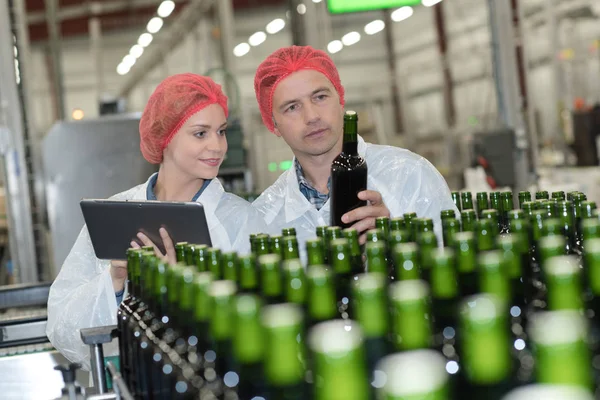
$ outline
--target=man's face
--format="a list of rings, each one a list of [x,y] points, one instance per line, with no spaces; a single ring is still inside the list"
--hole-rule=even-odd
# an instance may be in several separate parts
[[[320,156],[331,152],[340,153],[336,145],[341,142],[343,131],[343,108],[340,103],[339,95],[328,78],[320,72],[313,70],[301,70],[290,75],[280,82],[276,88],[273,97],[273,116],[275,124],[275,134],[283,138],[296,155],[300,154],[311,156]]]

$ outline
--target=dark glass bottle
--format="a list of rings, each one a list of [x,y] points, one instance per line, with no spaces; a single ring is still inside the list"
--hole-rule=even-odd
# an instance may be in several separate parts
[[[458,192],[451,192],[451,194],[453,202],[458,210],[460,211],[462,210],[461,206],[461,202],[460,193]]]
[[[476,195],[477,211],[479,218],[481,218],[481,214],[483,210],[485,210],[489,208],[488,195],[486,192],[478,192]]]
[[[470,192],[462,192],[461,195],[461,203],[462,207],[461,209],[462,211],[467,210],[474,210],[472,193]]]
[[[342,222],[342,216],[353,209],[367,205],[366,201],[358,199],[358,193],[367,189],[367,164],[364,158],[358,154],[358,117],[355,111],[346,111],[344,118],[344,140],[342,152],[334,159],[331,169],[331,189],[330,193],[331,215],[331,225],[346,228],[351,225]]]

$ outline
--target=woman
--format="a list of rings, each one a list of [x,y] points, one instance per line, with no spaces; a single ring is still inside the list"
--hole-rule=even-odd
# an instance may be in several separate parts
[[[232,250],[242,253],[249,251],[249,233],[264,231],[263,220],[248,202],[232,194],[226,193],[216,177],[227,149],[226,131],[228,110],[226,97],[219,86],[209,78],[187,73],[172,76],[164,80],[151,95],[140,120],[141,153],[149,163],[160,164],[158,173],[152,175],[147,182],[112,197],[121,200],[195,201],[203,203],[213,246],[226,251]],[[127,271],[125,262],[100,260],[96,257],[85,225],[49,291],[47,334],[52,344],[72,362],[79,362],[89,369],[89,348],[82,343],[79,330],[83,328],[116,324],[117,307],[123,295]],[[170,263],[175,261],[174,245],[165,230],[160,229],[166,253],[161,255],[155,245],[156,253]],[[115,344],[105,347],[105,355],[117,353]],[[140,241],[147,245],[154,245],[146,236],[138,234]]]

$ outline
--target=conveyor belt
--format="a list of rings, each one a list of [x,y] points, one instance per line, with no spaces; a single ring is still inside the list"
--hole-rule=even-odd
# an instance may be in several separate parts
[[[43,283],[39,284],[28,284],[20,285],[0,286],[0,310],[11,308],[32,307],[46,306],[50,289],[51,283]]]
[[[0,349],[15,346],[21,346],[31,344],[37,344],[44,343],[48,341],[46,334],[47,314],[46,309],[11,309],[0,315]]]

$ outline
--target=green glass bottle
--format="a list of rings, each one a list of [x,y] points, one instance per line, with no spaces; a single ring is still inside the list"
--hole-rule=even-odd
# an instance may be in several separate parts
[[[346,228],[352,224],[346,224],[342,222],[342,216],[348,212],[356,208],[362,207],[367,205],[367,201],[358,198],[358,193],[367,189],[367,162],[358,152],[358,117],[355,111],[345,111],[344,118],[342,151],[333,161],[331,165],[330,197],[329,201],[331,210],[330,215],[330,225]]]
[[[387,239],[383,231],[379,229],[375,228],[375,229],[368,230],[366,236],[367,242],[380,242],[384,244],[385,245]]]
[[[421,279],[421,270],[418,247],[414,242],[398,244],[394,249],[394,264],[395,266],[396,280],[406,281],[407,280],[416,280]],[[369,271],[372,272],[383,272],[381,271]]]
[[[595,202],[586,200],[580,203],[581,215],[582,220],[589,218],[594,218],[593,212],[597,207]]]
[[[456,218],[456,214],[454,210],[452,209],[448,209],[450,210],[443,210],[440,212],[440,216],[442,223],[444,220],[445,219],[454,219]]]
[[[338,226],[332,226],[327,228],[326,232],[325,249],[329,249],[331,241],[338,239],[343,238],[342,228]],[[328,258],[330,254],[326,251]]]
[[[318,226],[316,229],[316,236],[325,240],[326,236],[327,226]]]
[[[582,248],[585,252],[585,246],[587,241],[600,237],[600,220],[593,218],[589,218],[582,221]]]
[[[377,217],[375,220],[375,227],[383,232],[384,237],[386,238],[389,236],[390,228],[390,219],[387,217]]]
[[[188,244],[188,242],[179,242],[175,244],[176,259],[178,263],[185,263],[186,261],[186,248]]]
[[[507,315],[504,304],[492,295],[483,294],[465,298],[461,307],[460,330],[461,364],[459,393],[470,393],[468,398],[498,400],[513,388],[512,376],[513,364],[511,357],[511,345]]]
[[[278,256],[283,257],[283,236],[279,235],[271,235],[269,239],[269,245],[270,253],[280,255]]]
[[[390,221],[390,231],[401,230],[407,229],[406,228],[404,218],[400,217],[395,217],[397,218],[392,218]]]
[[[186,337],[190,336],[194,326],[193,321],[190,317],[193,313],[194,309],[195,291],[196,289],[194,283],[196,273],[193,267],[186,267],[181,270],[179,277],[180,296],[179,299],[179,307],[181,311],[182,318],[179,324],[178,330]]]
[[[455,235],[460,232],[461,227],[460,226],[460,221],[457,219],[447,219],[442,221],[442,225],[443,235],[444,246],[448,247],[452,247],[455,239]]]
[[[199,245],[193,244],[189,244],[186,246],[185,253],[185,264],[188,266],[195,266],[195,262],[197,251],[197,246]]]
[[[502,210],[501,217],[501,229],[500,233],[507,233],[509,230],[509,218],[508,213],[514,209],[514,203],[513,196],[512,192],[509,191],[501,193],[501,206]]]
[[[414,238],[415,229],[413,220],[417,218],[417,214],[414,212],[412,212],[408,213],[402,214],[405,222],[405,227],[408,231],[411,236],[411,241],[415,239]]]
[[[269,254],[270,252],[270,239],[268,235],[263,234],[256,236],[256,242],[257,240],[255,254],[257,258],[263,255]]]
[[[550,218],[555,218],[556,204],[555,200],[546,200],[542,202],[542,206],[541,208],[544,212],[544,217],[549,219]]]
[[[519,208],[523,209],[523,203],[527,202],[531,202],[531,193],[528,191],[520,191],[518,195],[519,203]]]
[[[433,231],[429,231],[421,234],[417,243],[419,248],[419,262],[421,270],[421,276],[425,281],[429,282],[432,260],[431,258],[433,250],[434,250],[438,247],[437,238]]]
[[[236,286],[235,282],[226,280],[216,280],[211,283],[209,289],[210,301],[211,305],[209,330],[213,343],[212,349],[216,354],[216,371],[218,376],[223,376],[228,372],[234,370],[234,361],[232,347],[232,341],[235,330],[235,310],[234,298],[236,294]]]
[[[477,221],[476,227],[477,237],[477,252],[482,252],[491,250],[495,249],[496,229],[496,225],[493,219],[482,219]],[[485,211],[491,211],[490,209]]]
[[[474,294],[478,292],[478,279],[476,265],[476,251],[474,234],[471,232],[461,232],[455,236],[456,241],[454,249],[456,254],[456,264],[459,278],[458,279],[460,292],[462,297]]]
[[[235,359],[237,376],[239,380],[238,386],[238,394],[240,398],[245,398],[249,399],[259,396],[265,396],[265,379],[263,374],[265,353],[266,349],[265,332],[260,318],[263,305],[261,300],[257,295],[251,294],[241,294],[234,299],[234,327],[232,341],[232,345],[233,355]]]
[[[475,224],[477,220],[476,216],[475,211],[471,210],[466,210],[461,212],[461,218],[462,232],[474,232],[475,230]]]
[[[487,293],[493,295],[505,305],[505,307],[509,305],[512,299],[512,294],[509,277],[503,263],[502,254],[499,250],[482,252],[478,255],[479,283],[480,291],[483,293]]]
[[[292,227],[287,227],[289,228],[283,228],[282,231],[282,235],[283,237],[290,236],[296,236],[297,234],[296,229]]]
[[[490,209],[495,210],[496,210],[499,216],[502,214],[502,206],[501,193],[496,191],[497,192],[491,192],[490,195]]]
[[[196,267],[198,272],[203,272],[208,271],[208,245],[198,245],[194,248],[196,249],[194,261],[193,265],[197,266]]]
[[[299,259],[291,259],[283,262],[283,266],[282,266],[284,278],[284,296],[286,302],[297,304],[302,306],[306,304],[308,293],[308,284],[305,271]]]
[[[523,254],[519,240],[519,236],[513,234],[508,235],[503,235],[497,239],[497,246],[502,255],[504,269],[506,272],[510,281],[510,286],[513,296],[511,303],[514,306],[519,307],[520,311],[524,311],[524,307],[527,301],[525,295],[525,276],[523,262]]]
[[[302,400],[308,398],[309,392],[305,379],[306,369],[306,352],[303,337],[303,317],[301,308],[297,305],[284,303],[264,307],[261,317],[262,324],[264,329],[266,347],[264,363],[264,368],[267,385],[267,399],[288,400]]]
[[[253,233],[249,235],[249,236],[251,251],[253,254],[256,252],[257,244],[257,238],[258,234],[254,233]]]
[[[239,293],[259,293],[260,289],[259,280],[259,275],[257,269],[256,259],[255,255],[251,253],[246,255],[239,256]]]
[[[204,354],[211,346],[209,339],[209,330],[212,306],[211,305],[211,298],[209,293],[209,289],[213,281],[212,273],[208,272],[200,272],[195,275],[193,284],[194,288],[194,295],[193,318],[194,328],[192,331],[198,341],[199,354]]]
[[[531,217],[534,210],[534,203],[532,202],[524,202],[521,206],[521,208],[525,214],[527,216]]]
[[[379,360],[388,354],[391,349],[391,345],[388,340],[388,336],[390,329],[387,295],[386,291],[387,287],[387,278],[385,274],[371,273],[359,274],[353,283],[352,300],[355,313],[355,319],[360,325],[363,330],[365,341],[365,347],[367,359],[367,367],[371,375],[370,382],[375,379],[375,367]]]
[[[385,258],[386,250],[385,246],[381,243],[371,242],[366,244],[365,248],[366,256],[366,266],[365,271],[371,273],[378,273],[388,275],[389,273],[388,269],[388,265]]]
[[[579,386],[589,390],[593,387],[591,363],[591,356],[586,343],[588,335],[588,324],[583,315],[574,311],[552,311],[535,314],[530,323],[530,336],[534,344],[535,370],[536,382],[544,384]]]
[[[558,201],[563,201],[567,198],[565,198],[565,193],[566,192],[562,191],[551,192],[551,197],[552,199],[556,199]]]
[[[308,261],[307,262],[308,266],[317,265],[321,265],[325,264],[325,260],[324,241],[322,238],[319,237],[315,238],[306,240],[306,248]]]
[[[553,235],[555,236],[550,236],[541,238],[539,242],[540,256],[540,261],[543,273],[545,273],[545,268],[546,264],[550,258],[557,256],[566,255],[565,247],[566,243],[563,236]]]
[[[431,283],[432,311],[434,315],[434,342],[436,349],[442,350],[445,345],[453,345],[457,326],[457,303],[459,299],[458,274],[456,269],[455,260],[455,252],[449,248],[443,248],[434,250],[432,257]]]
[[[392,283],[389,288],[391,305],[392,332],[393,342],[396,350],[401,351],[411,350],[423,348],[427,348],[432,345],[432,333],[429,296],[429,289],[427,284],[421,280],[407,280]]]
[[[489,208],[488,195],[486,192],[479,192],[476,194],[477,210],[478,217],[481,218],[481,214],[483,210],[485,210]]]
[[[543,221],[542,232],[542,237],[556,235],[563,236],[563,227],[561,221],[557,218],[551,218]]]
[[[462,192],[461,195],[461,206],[462,206],[461,210],[469,210],[474,209],[473,204],[473,200],[472,193],[470,192]]]
[[[460,193],[458,192],[451,192],[452,199],[454,204],[459,211],[461,211],[462,210],[461,205]]]
[[[589,296],[591,297],[588,301],[588,306],[593,312],[593,317],[594,321],[598,321],[600,318],[600,238],[592,238],[586,240],[586,244],[584,250],[584,269],[586,281],[586,286],[590,292]]]
[[[284,299],[283,288],[283,281],[280,268],[281,260],[281,256],[274,254],[269,254],[258,257],[260,276],[260,283],[262,296],[268,304],[282,303]]]
[[[352,311],[350,305],[350,301],[351,285],[353,274],[351,263],[350,250],[348,239],[336,239],[331,242],[331,256],[330,254],[331,265],[335,278],[337,304],[339,309],[342,314],[347,313],[346,315],[352,315]]]
[[[410,235],[408,231],[404,229],[402,230],[394,230],[390,232],[390,235],[388,239],[388,246],[390,250],[392,253],[396,245],[403,243],[407,243],[410,242]]]
[[[365,361],[364,338],[361,327],[354,321],[335,320],[321,323],[312,328],[308,335],[308,342],[312,355],[314,368],[313,369],[314,379],[316,383],[313,387],[315,400],[347,399],[366,400],[370,398],[370,392],[368,380],[368,372]]]
[[[239,264],[238,257],[236,252],[226,252],[222,254],[222,261],[223,275],[223,279],[233,281],[237,283],[239,282]]]
[[[282,248],[282,254],[283,260],[299,259],[300,257],[298,241],[296,236],[285,236],[282,240],[283,247]]]
[[[490,209],[488,210],[484,210],[481,218],[478,222],[485,220],[490,220],[492,223],[491,227],[493,228],[493,238],[497,237],[502,231],[502,225],[499,211],[494,209]]]
[[[185,316],[179,305],[181,290],[181,281],[180,277],[184,266],[183,262],[178,264],[170,265],[169,266],[166,271],[167,299],[168,303],[167,307],[169,311],[169,318],[172,322],[172,325],[179,325]]]
[[[545,200],[549,199],[549,195],[548,191],[539,191],[537,192],[536,193],[536,197],[535,195],[536,200]]]
[[[526,400],[537,399],[558,400],[562,399],[577,400],[593,400],[594,397],[590,391],[579,387],[567,385],[531,384],[514,389],[505,396],[502,400]]]
[[[210,248],[207,250],[208,260],[208,270],[212,273],[216,280],[221,279],[223,275],[223,271],[222,260],[221,250],[216,248]]]
[[[348,228],[343,231],[344,237],[348,240],[350,248],[351,265],[352,273],[356,274],[364,272],[363,269],[362,255],[360,246],[359,241],[358,233],[356,229],[352,228]]]
[[[336,294],[332,272],[324,267],[325,266],[310,266],[307,272],[308,288],[308,320],[310,327],[320,322],[336,318],[339,314],[337,304]]]
[[[551,311],[568,310],[583,310],[584,306],[582,296],[581,273],[577,260],[574,256],[555,256],[546,261],[544,265],[544,269],[546,276],[546,281],[548,293],[548,309]]]
[[[387,378],[382,386],[378,386],[377,399],[386,400],[422,399],[433,400],[451,400],[451,390],[450,377],[447,371],[452,365],[447,368],[447,360],[438,352],[431,350],[417,350],[407,352],[392,354],[381,360],[376,369],[382,372]]]

